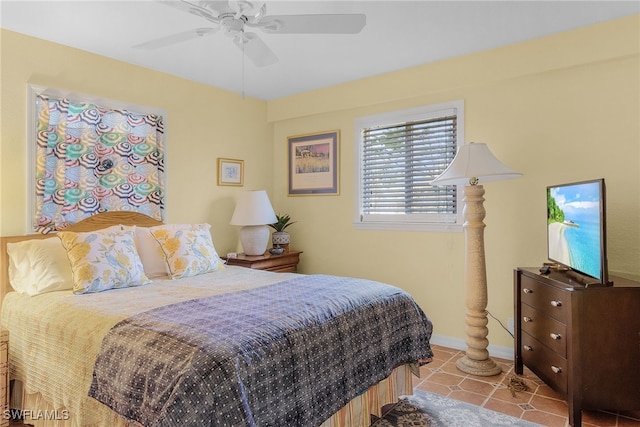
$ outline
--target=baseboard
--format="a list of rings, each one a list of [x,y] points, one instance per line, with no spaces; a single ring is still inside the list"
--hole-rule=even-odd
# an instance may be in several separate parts
[[[467,347],[464,339],[438,335],[433,334],[431,338],[431,344],[438,345],[464,351]],[[490,356],[503,359],[514,360],[514,351],[513,347],[494,346],[490,344],[487,349],[488,349]]]

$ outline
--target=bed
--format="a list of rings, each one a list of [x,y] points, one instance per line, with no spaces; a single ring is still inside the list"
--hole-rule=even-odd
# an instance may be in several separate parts
[[[1,326],[9,331],[9,374],[13,383],[11,406],[21,410],[26,422],[41,426],[169,426],[173,425],[270,426],[368,426],[369,413],[379,414],[379,407],[411,392],[414,368],[431,360],[431,322],[409,295],[396,287],[368,280],[333,276],[267,272],[225,265],[215,252],[208,224],[164,224],[138,213],[110,212],[96,215],[58,232],[58,236],[44,235],[2,237]],[[9,251],[13,264],[12,277],[20,277],[18,264],[28,244],[40,249],[39,256],[31,256],[28,274],[37,289],[21,286],[15,292],[9,280]],[[68,257],[58,280],[35,276],[34,260],[47,263],[53,254]]]

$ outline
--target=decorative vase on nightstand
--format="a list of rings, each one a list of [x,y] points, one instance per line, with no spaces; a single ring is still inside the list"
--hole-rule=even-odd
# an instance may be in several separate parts
[[[286,228],[295,223],[291,221],[290,216],[287,214],[282,215],[276,214],[277,222],[272,224],[267,224],[276,231],[272,235],[272,242],[274,248],[283,248],[285,253],[289,253],[290,235],[288,232],[284,231]]]

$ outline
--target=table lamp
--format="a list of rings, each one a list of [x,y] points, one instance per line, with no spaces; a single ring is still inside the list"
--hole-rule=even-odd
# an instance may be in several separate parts
[[[484,244],[485,210],[483,206],[484,189],[481,183],[514,178],[523,175],[504,165],[491,153],[485,143],[471,143],[460,146],[454,159],[444,172],[432,181],[431,185],[465,185],[464,196],[464,206],[465,260],[466,316],[465,315],[467,351],[455,364],[460,371],[473,375],[490,376],[499,374],[502,370],[489,356],[487,349],[489,342],[487,338],[488,332],[488,323],[486,307],[488,300]]]
[[[257,190],[255,191],[248,191],[241,193],[237,201],[235,209],[230,222],[231,225],[241,225],[239,236],[245,255],[262,255],[265,253],[270,234],[267,224],[275,223],[277,219],[267,194],[265,190]]]

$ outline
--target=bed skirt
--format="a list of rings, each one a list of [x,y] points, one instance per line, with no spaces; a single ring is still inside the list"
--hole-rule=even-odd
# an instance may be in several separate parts
[[[365,392],[353,399],[319,427],[364,427],[370,425],[370,414],[380,416],[380,410],[383,405],[397,401],[399,396],[412,394],[412,372],[411,365],[407,364],[395,368],[389,376],[371,387]],[[15,414],[22,414],[25,423],[34,425],[34,427],[90,427],[77,425],[73,420],[73,415],[63,408],[55,408],[43,399],[39,393],[31,394],[24,392],[19,382],[14,381],[11,392],[10,407],[19,409],[11,411]],[[141,427],[136,423],[128,422],[100,403],[94,400],[95,406],[92,410],[100,411],[105,416],[102,425],[107,425],[115,427]]]

